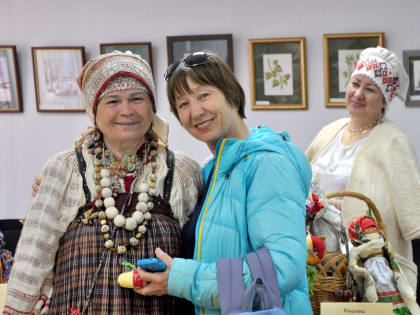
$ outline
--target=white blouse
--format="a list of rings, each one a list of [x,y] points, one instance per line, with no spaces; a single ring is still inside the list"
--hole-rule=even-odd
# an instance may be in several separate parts
[[[314,175],[317,174],[320,181],[320,185],[326,194],[338,191],[346,190],[347,185],[355,158],[358,151],[367,138],[366,136],[362,138],[350,145],[345,146],[341,143],[345,128],[343,128],[321,153],[312,165],[312,170]]]

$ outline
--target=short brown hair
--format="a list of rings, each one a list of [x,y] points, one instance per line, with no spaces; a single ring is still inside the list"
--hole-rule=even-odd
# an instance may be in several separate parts
[[[206,62],[200,65],[192,67],[188,67],[181,61],[174,71],[169,77],[167,81],[167,95],[170,105],[171,111],[177,118],[179,121],[179,117],[176,106],[176,96],[185,93],[192,93],[187,82],[187,77],[201,85],[209,85],[220,89],[228,101],[232,106],[238,108],[238,113],[241,118],[246,118],[244,111],[245,101],[245,95],[243,89],[236,78],[233,72],[226,63],[216,56],[211,55]]]

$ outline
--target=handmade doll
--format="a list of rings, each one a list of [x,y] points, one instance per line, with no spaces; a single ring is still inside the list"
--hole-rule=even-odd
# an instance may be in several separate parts
[[[415,301],[415,294],[394,258],[386,240],[379,229],[374,219],[366,216],[361,216],[350,223],[348,230],[351,241],[353,246],[350,252],[349,263],[349,269],[358,287],[360,293],[364,301],[371,302],[393,303],[394,314],[420,314],[420,310]]]
[[[11,252],[5,249],[5,245],[6,245],[4,238],[4,234],[0,230],[0,283],[6,283],[8,280],[11,271],[13,258]]]
[[[321,236],[325,236],[324,242],[327,252],[342,253],[346,253],[345,246],[341,241],[342,237],[342,222],[340,210],[339,210],[329,203],[321,186],[317,174],[314,174],[311,186],[312,193],[311,198],[307,200],[307,225],[310,224],[310,231],[312,235]]]

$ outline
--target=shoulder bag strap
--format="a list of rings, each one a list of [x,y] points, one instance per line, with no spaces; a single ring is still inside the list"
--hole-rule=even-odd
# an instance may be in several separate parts
[[[172,186],[174,170],[175,166],[175,157],[173,152],[167,148],[167,163],[168,171],[165,180],[163,190],[163,199],[167,202],[169,203]]]
[[[242,264],[243,260],[241,258],[237,258],[227,259],[223,258],[217,260],[217,274],[219,297],[221,312],[222,315],[238,313],[242,312],[242,297],[244,293],[244,288],[242,270]]]
[[[272,302],[275,307],[281,308],[282,306],[281,297],[273,264],[269,251],[264,246],[255,252],[252,252],[246,255],[246,260],[249,266],[253,278],[255,281],[258,277],[262,280],[265,285],[269,287],[272,294]],[[259,293],[257,289],[257,295],[259,295],[261,301],[263,300],[260,291]]]
[[[86,163],[83,156],[82,152],[82,148],[81,146],[75,149],[75,150],[79,168],[79,171],[82,177],[83,183],[83,188],[85,195],[86,200],[86,204],[90,202],[91,200],[91,194],[89,189],[87,183],[85,176],[86,168]]]

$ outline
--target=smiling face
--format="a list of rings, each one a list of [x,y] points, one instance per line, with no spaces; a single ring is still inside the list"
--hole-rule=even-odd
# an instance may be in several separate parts
[[[347,88],[345,100],[347,109],[352,119],[367,124],[379,118],[384,107],[385,109],[385,102],[383,94],[377,85],[367,76],[358,74],[352,77]]]
[[[146,133],[151,125],[154,115],[151,99],[147,93],[142,89],[125,89],[127,90],[114,91],[107,94],[102,97],[98,104],[96,116],[96,124],[103,134],[105,143],[110,147],[117,147],[123,145],[133,147],[134,153],[144,142]]]
[[[177,114],[182,125],[192,136],[201,141],[206,143],[210,149],[214,152],[219,139],[229,137],[236,138],[237,128],[241,120],[236,108],[229,103],[221,90],[213,86],[207,85],[201,85],[187,77],[188,86],[191,92],[185,92],[175,98]]]

